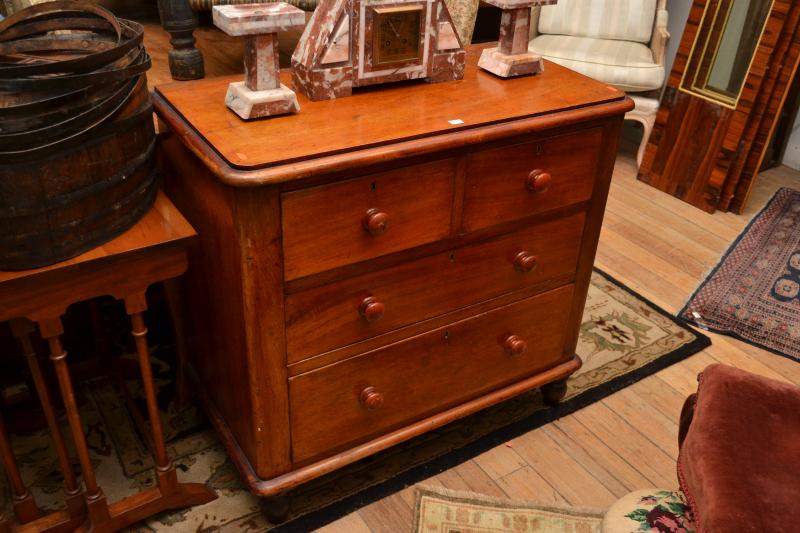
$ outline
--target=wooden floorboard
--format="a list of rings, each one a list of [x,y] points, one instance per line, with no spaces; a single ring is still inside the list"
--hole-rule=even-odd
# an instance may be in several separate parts
[[[652,487],[676,488],[677,421],[684,398],[697,389],[696,375],[708,364],[719,362],[792,383],[800,383],[800,364],[727,337],[711,334],[713,345],[704,351],[667,368],[573,414],[504,443],[456,467],[426,479],[421,484],[543,503],[603,507],[630,490]],[[619,153],[597,257],[597,266],[671,313],[678,311],[699,283],[763,204],[781,187],[800,188],[800,173],[782,166],[760,175],[743,216],[727,213],[708,214],[637,181],[634,151],[628,146]],[[322,528],[325,533],[409,532],[413,518],[414,488],[409,487],[361,509]],[[198,44],[206,55],[206,71],[210,77],[241,72],[241,46],[210,27],[197,32]],[[170,81],[166,61],[166,35],[155,22],[147,25],[146,43],[155,63],[149,77],[151,86]],[[281,51],[284,63],[291,51],[291,40]]]
[[[800,384],[800,364],[725,336],[709,333],[713,343],[708,349],[640,381],[595,404],[483,453],[472,461],[487,475],[473,491],[544,503],[602,507],[628,491],[650,487],[677,488],[676,472],[678,417],[685,397],[696,390],[698,373],[709,364],[720,362],[783,381]],[[800,188],[800,173],[781,166],[760,176],[744,214],[708,214],[636,181],[633,152],[623,150],[619,155],[598,254],[597,266],[672,313],[676,313],[750,220],[779,187]],[[469,486],[470,468],[461,475]],[[336,531],[337,521],[321,531]],[[382,501],[390,503],[397,497],[391,495]]]

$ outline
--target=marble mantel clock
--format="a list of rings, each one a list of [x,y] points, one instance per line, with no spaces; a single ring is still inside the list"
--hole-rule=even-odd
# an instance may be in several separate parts
[[[312,100],[323,100],[351,95],[352,88],[383,83],[423,78],[431,82],[449,81],[463,78],[465,53],[445,4],[443,0],[322,0],[308,24],[292,56],[294,87]]]

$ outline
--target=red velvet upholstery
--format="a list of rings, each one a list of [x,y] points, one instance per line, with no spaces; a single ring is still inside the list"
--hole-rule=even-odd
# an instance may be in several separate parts
[[[800,531],[800,388],[723,365],[711,365],[702,372],[696,400],[690,397],[687,403],[695,401],[693,415],[681,447],[678,463],[678,473],[681,487],[694,511],[698,533],[775,533]],[[691,414],[691,406],[686,405],[684,416]]]

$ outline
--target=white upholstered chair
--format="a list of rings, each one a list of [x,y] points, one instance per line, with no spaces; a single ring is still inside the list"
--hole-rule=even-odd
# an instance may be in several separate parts
[[[628,92],[635,103],[635,109],[627,114],[626,119],[642,122],[644,133],[637,157],[639,165],[657,113],[659,94],[665,78],[665,51],[668,38],[666,0],[559,0],[556,5],[534,8],[529,49],[547,59]]]

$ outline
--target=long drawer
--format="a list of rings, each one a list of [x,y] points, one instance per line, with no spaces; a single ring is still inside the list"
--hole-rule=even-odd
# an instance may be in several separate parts
[[[289,384],[293,461],[302,462],[321,457],[463,402],[551,367],[561,361],[573,291],[572,284],[418,336],[290,379]]]
[[[289,280],[439,240],[450,234],[455,168],[455,159],[445,159],[327,185],[285,193],[281,198],[285,280]]]
[[[288,363],[294,363],[315,355],[477,303],[531,285],[569,276],[575,272],[585,217],[582,212],[568,217],[529,227],[493,240],[445,252],[383,270],[339,281],[287,296],[285,307]]]
[[[590,199],[599,158],[602,139],[602,128],[593,128],[524,143],[478,151],[468,156],[463,221],[463,228],[466,232],[518,219]]]

